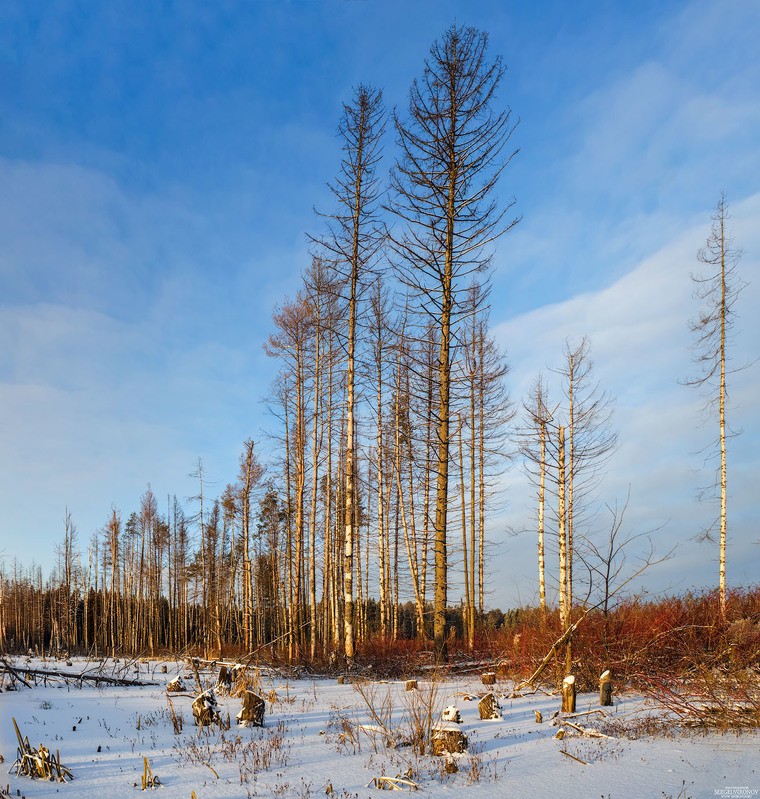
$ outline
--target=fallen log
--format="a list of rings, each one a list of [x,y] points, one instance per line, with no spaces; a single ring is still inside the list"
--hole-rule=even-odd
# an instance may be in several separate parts
[[[35,669],[27,667],[11,666],[4,659],[0,661],[0,670],[21,679],[21,675],[34,678],[51,679],[60,679],[81,683],[85,681],[92,682],[96,684],[104,684],[124,686],[154,686],[159,683],[110,676],[99,674],[93,674],[85,672],[70,672],[46,669]],[[22,680],[30,688],[29,681]]]

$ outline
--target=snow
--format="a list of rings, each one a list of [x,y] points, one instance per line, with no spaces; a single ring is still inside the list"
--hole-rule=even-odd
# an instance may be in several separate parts
[[[660,736],[589,738],[566,726],[562,741],[554,737],[559,727],[550,720],[561,704],[559,696],[542,693],[511,699],[505,682],[493,686],[502,708],[502,719],[480,721],[476,695],[486,693],[478,677],[449,679],[436,686],[419,679],[419,698],[435,697],[436,723],[446,705],[459,708],[470,751],[452,757],[460,770],[447,775],[444,757],[416,756],[410,746],[388,747],[384,727],[391,726],[393,741],[407,740],[410,699],[402,681],[373,683],[362,692],[374,702],[377,714],[370,714],[363,696],[350,684],[338,685],[334,679],[292,679],[262,671],[260,692],[268,702],[264,728],[238,727],[234,722],[243,700],[217,695],[222,718],[234,720],[230,730],[197,733],[191,710],[194,688],[185,695],[170,695],[176,714],[183,719],[183,731],[175,735],[165,685],[180,672],[189,687],[196,682],[183,663],[167,661],[167,673],[161,671],[162,662],[152,661],[123,676],[155,681],[157,686],[68,686],[62,683],[0,692],[0,749],[6,771],[14,763],[17,746],[12,717],[33,746],[46,745],[75,774],[73,783],[44,782],[10,774],[0,780],[0,787],[30,799],[98,799],[139,795],[144,756],[160,780],[159,797],[189,799],[193,790],[198,799],[247,799],[254,796],[353,799],[388,795],[370,784],[375,777],[411,774],[423,796],[489,799],[551,797],[571,799],[662,799],[666,797],[750,797],[760,795],[760,736],[676,731]],[[652,710],[640,696],[615,694],[615,706],[604,709],[611,726],[602,726],[603,731],[629,726]],[[76,672],[85,666],[80,660],[67,669],[61,662],[16,659],[16,665]],[[578,695],[577,711],[598,710],[598,696]],[[600,728],[601,712],[572,719],[578,726]],[[201,677],[212,686],[216,676],[207,670]],[[545,722],[535,722],[538,709]]]

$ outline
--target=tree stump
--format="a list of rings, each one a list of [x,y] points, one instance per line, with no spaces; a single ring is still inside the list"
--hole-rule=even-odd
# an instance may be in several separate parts
[[[600,691],[599,695],[600,706],[613,706],[612,693],[612,678],[610,670],[605,670],[600,677]]]
[[[411,679],[410,680],[406,680],[405,685],[406,691],[417,690],[418,686],[417,680]]]
[[[238,724],[242,726],[248,726],[263,727],[264,723],[265,703],[264,699],[252,691],[246,691],[243,695],[243,707],[236,717]]]
[[[454,705],[450,705],[445,708],[442,714],[442,720],[445,722],[452,722],[458,724],[462,723],[461,715],[458,708]]]
[[[441,722],[433,729],[432,742],[432,750],[434,755],[443,755],[447,753],[451,754],[464,752],[468,747],[468,740],[466,734],[460,729],[458,725],[452,722]]]
[[[192,704],[192,711],[196,724],[200,727],[209,726],[214,723],[221,723],[221,718],[217,701],[213,689],[209,689],[198,695]]]
[[[488,686],[495,685],[496,681],[496,674],[493,672],[487,672],[482,674],[481,678],[482,684]]]
[[[176,675],[166,686],[166,691],[170,693],[174,693],[185,692],[187,689],[185,684],[180,675]]]
[[[494,694],[489,692],[478,703],[479,716],[481,720],[501,719],[501,708]]]
[[[221,664],[215,690],[224,694],[229,694],[232,686],[232,673],[225,664]]]
[[[569,675],[564,678],[562,686],[562,700],[561,709],[563,713],[575,713],[576,709],[576,697],[575,678],[573,675]]]

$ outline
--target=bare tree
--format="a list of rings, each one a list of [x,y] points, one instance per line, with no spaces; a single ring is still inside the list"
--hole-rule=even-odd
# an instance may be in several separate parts
[[[345,525],[344,558],[344,651],[349,666],[353,660],[355,648],[353,583],[355,528],[357,496],[356,459],[356,394],[355,390],[357,326],[359,307],[363,288],[367,283],[367,276],[382,241],[377,215],[380,190],[376,169],[381,156],[380,143],[384,126],[384,110],[381,91],[361,84],[354,91],[352,102],[345,104],[338,130],[343,152],[338,179],[330,187],[339,209],[329,216],[329,235],[317,240],[328,251],[345,286],[344,297],[347,306],[346,355],[346,444],[344,464],[344,515]]]
[[[501,58],[488,59],[486,34],[473,28],[451,27],[432,45],[421,79],[412,83],[407,119],[393,115],[400,153],[391,181],[395,196],[389,207],[402,224],[402,232],[391,237],[398,275],[410,292],[421,298],[422,312],[434,321],[439,335],[436,424],[436,502],[434,526],[435,587],[434,596],[434,642],[437,661],[446,658],[447,550],[447,518],[451,437],[451,380],[457,330],[465,314],[471,311],[466,301],[469,284],[478,279],[482,282],[490,260],[488,246],[518,221],[504,221],[508,206],[500,211],[492,191],[513,154],[504,152],[514,127],[509,111],[494,111],[495,95],[504,73]],[[485,303],[486,291],[479,296]]]
[[[545,518],[547,467],[547,450],[549,430],[553,415],[549,408],[547,388],[542,374],[539,374],[532,385],[528,397],[524,403],[525,423],[519,434],[519,447],[524,459],[525,469],[529,477],[537,485],[537,537],[539,592],[539,602],[541,611],[546,613]]]
[[[736,273],[742,253],[735,245],[727,230],[728,213],[725,194],[722,194],[713,217],[713,225],[705,247],[698,252],[698,260],[708,268],[706,274],[691,274],[695,285],[694,297],[703,304],[698,317],[689,324],[694,336],[694,359],[701,369],[700,375],[687,381],[687,384],[708,388],[708,407],[718,410],[720,463],[719,470],[720,493],[719,532],[719,591],[721,611],[725,615],[726,599],[727,478],[726,417],[728,342],[734,319],[733,307],[744,285]],[[705,532],[708,538],[714,524]]]

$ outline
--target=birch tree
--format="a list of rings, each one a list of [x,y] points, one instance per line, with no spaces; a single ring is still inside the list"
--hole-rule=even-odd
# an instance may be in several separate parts
[[[329,235],[318,240],[335,260],[336,271],[344,277],[343,298],[346,304],[347,326],[345,335],[346,361],[346,444],[344,464],[344,517],[345,523],[344,558],[344,654],[350,666],[355,650],[353,581],[355,528],[357,493],[356,466],[356,393],[355,389],[357,325],[362,290],[382,240],[377,214],[380,186],[376,171],[381,156],[380,143],[384,125],[384,110],[381,91],[361,84],[354,91],[352,102],[344,105],[342,118],[338,128],[343,154],[337,179],[330,187],[338,208],[329,218]]]
[[[708,388],[708,408],[717,410],[719,434],[718,441],[720,463],[718,471],[720,507],[717,523],[719,530],[719,594],[721,611],[725,616],[726,604],[727,481],[727,435],[726,412],[728,361],[728,345],[734,321],[734,305],[744,285],[736,272],[742,253],[736,248],[726,226],[729,216],[725,194],[722,194],[712,218],[713,224],[705,246],[698,253],[698,259],[706,268],[704,273],[691,275],[695,287],[693,295],[702,305],[698,317],[690,322],[690,328],[694,336],[694,358],[702,373],[686,382],[691,385]],[[709,538],[715,523],[704,534]]]

